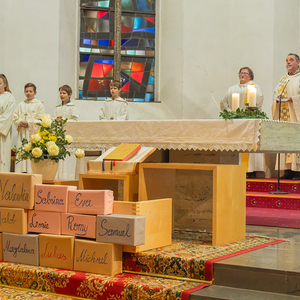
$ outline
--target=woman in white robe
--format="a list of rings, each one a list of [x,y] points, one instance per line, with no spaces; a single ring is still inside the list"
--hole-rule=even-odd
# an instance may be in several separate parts
[[[31,83],[25,84],[24,91],[27,99],[18,104],[14,112],[13,120],[18,132],[18,145],[17,143],[18,148],[22,145],[22,141],[25,137],[29,141],[30,136],[36,133],[37,129],[34,125],[39,121],[40,117],[44,114],[44,107],[43,102],[39,100],[34,98],[36,94],[36,86]],[[28,173],[32,173],[30,164],[30,160],[25,160],[27,161],[22,161],[15,165],[15,172],[20,173],[24,172]]]
[[[0,74],[0,172],[10,172],[11,158],[11,129],[13,121],[13,114],[14,110],[15,100],[9,88],[9,85],[6,77],[4,74]]]

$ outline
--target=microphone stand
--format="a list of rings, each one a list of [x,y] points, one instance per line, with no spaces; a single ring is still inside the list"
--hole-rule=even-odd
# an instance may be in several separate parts
[[[278,187],[276,191],[274,191],[268,192],[271,194],[288,194],[288,192],[280,190],[280,153],[278,153]],[[280,121],[281,115],[281,104],[282,100],[281,102],[283,92],[285,88],[286,88],[289,81],[288,79],[279,97],[279,116],[278,120]]]

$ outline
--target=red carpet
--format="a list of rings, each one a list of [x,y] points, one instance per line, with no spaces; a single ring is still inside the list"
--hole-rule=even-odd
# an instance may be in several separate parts
[[[246,206],[247,206],[246,213],[246,224],[249,225],[272,226],[277,227],[296,228],[300,228],[300,181],[290,180],[280,180],[280,190],[289,192],[286,194],[271,194],[268,192],[277,190],[278,179],[247,179]]]

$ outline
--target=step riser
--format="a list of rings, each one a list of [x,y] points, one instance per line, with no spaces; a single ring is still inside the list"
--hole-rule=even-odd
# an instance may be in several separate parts
[[[298,198],[284,198],[280,197],[280,198],[273,197],[253,196],[246,196],[246,206],[249,207],[270,208],[285,209],[296,210],[300,210],[300,199]]]
[[[277,181],[271,182],[266,182],[260,181],[262,182],[251,181],[247,181],[246,184],[246,191],[249,192],[267,192],[276,191],[278,186]],[[280,185],[280,190],[289,192],[290,193],[296,193],[294,194],[300,193],[300,184],[297,180],[297,182],[282,182],[281,180]]]

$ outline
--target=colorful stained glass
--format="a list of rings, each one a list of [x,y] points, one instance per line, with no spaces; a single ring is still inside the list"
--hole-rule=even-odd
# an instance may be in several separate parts
[[[150,102],[154,100],[154,82],[155,28],[155,0],[122,0],[121,31],[121,81],[122,87],[120,96],[130,101]],[[114,26],[114,0],[105,0],[99,1],[85,0],[81,0],[80,52],[80,66],[79,87],[81,99],[89,99],[102,100],[110,96],[109,86],[110,80],[114,78],[114,57],[115,53]]]

